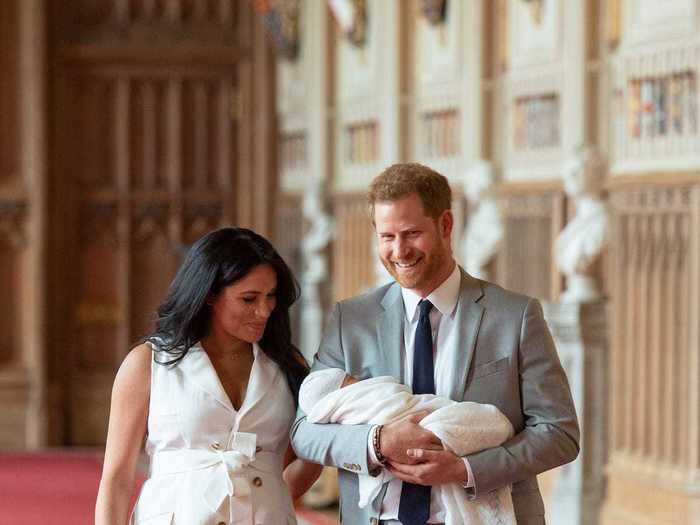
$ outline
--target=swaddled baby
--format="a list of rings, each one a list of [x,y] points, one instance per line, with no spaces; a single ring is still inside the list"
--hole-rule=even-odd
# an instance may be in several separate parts
[[[302,384],[299,396],[300,407],[307,415],[308,421],[316,423],[365,424],[387,424],[420,411],[431,412],[418,423],[437,436],[445,448],[460,456],[498,446],[513,435],[513,429],[508,419],[494,406],[470,402],[458,402],[432,394],[412,394],[410,387],[389,376],[383,376],[359,380],[338,369],[326,369],[310,373]],[[469,524],[516,524],[509,486],[468,501],[465,489],[458,484],[434,485],[433,490],[438,492],[445,509],[446,525]],[[359,475],[359,506],[364,507],[375,498],[383,484],[394,478],[391,473],[384,468],[378,476]]]

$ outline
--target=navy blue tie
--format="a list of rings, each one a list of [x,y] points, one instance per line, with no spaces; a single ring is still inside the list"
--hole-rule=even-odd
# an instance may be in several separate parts
[[[432,332],[429,315],[433,305],[425,299],[419,303],[420,315],[415,336],[413,366],[413,376],[412,385],[414,394],[435,393]],[[404,525],[425,525],[430,514],[431,487],[404,482],[403,481],[398,515],[399,521]]]

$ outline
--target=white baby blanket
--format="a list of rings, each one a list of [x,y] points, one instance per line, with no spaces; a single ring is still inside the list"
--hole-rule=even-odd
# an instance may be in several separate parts
[[[399,383],[390,376],[373,377],[330,392],[328,388],[318,388],[322,383],[327,385],[332,373],[327,369],[309,375],[302,386],[300,393],[300,403],[310,422],[318,423],[367,424],[387,424],[422,410],[432,411],[419,424],[434,433],[442,442],[445,448],[461,456],[500,445],[514,433],[508,419],[494,406],[469,402],[457,402],[431,394],[413,395],[408,386]],[[481,496],[477,499],[469,500],[463,487],[456,483],[433,486],[433,491],[437,491],[445,509],[447,525],[477,524],[490,525],[516,525],[509,486]],[[383,484],[394,478],[387,470],[383,470],[377,477],[359,475],[359,506],[364,507],[376,497]]]

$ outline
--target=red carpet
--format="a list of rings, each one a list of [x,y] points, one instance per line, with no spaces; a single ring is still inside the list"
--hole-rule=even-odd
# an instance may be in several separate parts
[[[38,523],[49,523],[53,525],[93,525],[95,500],[101,472],[102,455],[94,452],[60,452],[25,453],[0,453],[0,525],[34,525]],[[299,510],[300,525],[329,525],[337,522],[312,511]]]
[[[101,472],[101,456],[95,453],[59,452],[43,452],[45,453],[22,454],[0,453],[0,523],[5,524],[21,525],[47,522],[58,525],[87,525],[94,524],[94,505]]]

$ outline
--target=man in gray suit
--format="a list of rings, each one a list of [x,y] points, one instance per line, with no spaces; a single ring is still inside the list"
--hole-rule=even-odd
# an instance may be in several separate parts
[[[370,186],[369,200],[381,261],[396,281],[335,305],[312,368],[340,368],[361,379],[389,374],[412,386],[415,393],[431,392],[459,401],[486,403],[496,406],[511,421],[516,434],[501,446],[461,457],[443,449],[435,436],[418,425],[422,414],[386,425],[316,425],[308,422],[300,410],[290,435],[298,457],[338,468],[342,523],[353,525],[386,523],[408,525],[445,522],[445,509],[429,487],[445,483],[461,483],[470,499],[510,484],[518,524],[544,524],[544,507],[535,475],[575,459],[579,450],[579,429],[568,383],[538,301],[470,276],[454,262],[450,241],[453,225],[450,187],[445,177],[420,164],[396,164],[386,169]],[[376,474],[380,468],[387,468],[398,478],[385,485],[373,502],[362,510],[358,506],[358,475]]]

